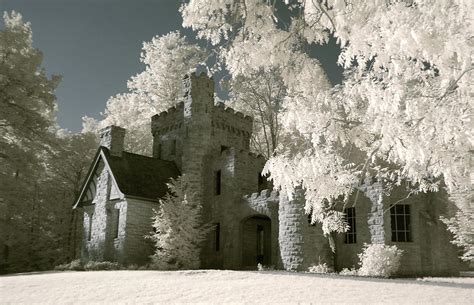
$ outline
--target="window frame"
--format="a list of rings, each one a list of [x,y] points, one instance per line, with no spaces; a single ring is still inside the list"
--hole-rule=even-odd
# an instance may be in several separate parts
[[[347,207],[349,208],[344,208],[345,220],[349,226],[348,230],[345,232],[344,243],[345,244],[357,244],[357,236],[356,215],[356,211],[355,207]]]
[[[391,231],[391,242],[413,242],[412,225],[411,214],[412,216],[411,208],[411,204],[394,204],[390,209]]]

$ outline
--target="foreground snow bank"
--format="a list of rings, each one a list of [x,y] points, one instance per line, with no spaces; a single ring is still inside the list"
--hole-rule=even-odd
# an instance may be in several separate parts
[[[389,303],[404,304],[408,303],[467,304],[474,299],[474,278],[463,278],[451,283],[431,277],[430,281],[374,279],[279,272],[259,272],[198,270],[169,272],[159,271],[108,271],[86,272],[53,272],[49,273],[13,275],[0,277],[0,299],[2,304],[35,303],[49,303],[54,304],[99,302],[104,303],[168,303],[173,302],[238,303]]]

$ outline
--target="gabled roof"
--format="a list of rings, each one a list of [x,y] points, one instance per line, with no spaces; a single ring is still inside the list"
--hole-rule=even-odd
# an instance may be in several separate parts
[[[88,172],[87,177],[82,186],[80,194],[74,203],[74,208],[78,206],[86,194],[89,184],[93,182],[93,179],[100,160],[103,160],[105,165],[108,169],[116,186],[124,197],[133,197],[156,201],[167,193],[168,189],[166,185],[170,178],[177,178],[180,174],[175,162],[167,161],[140,155],[126,152],[122,152],[122,156],[112,156],[106,147],[100,147]]]

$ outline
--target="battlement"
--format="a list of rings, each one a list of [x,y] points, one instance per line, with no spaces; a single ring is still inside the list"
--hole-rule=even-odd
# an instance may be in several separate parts
[[[233,109],[229,107],[225,107],[224,103],[218,103],[213,107],[212,116],[212,126],[239,135],[245,135],[246,137],[250,137],[252,132],[253,124],[253,117],[247,116],[240,112],[238,112]]]
[[[242,204],[246,205],[257,213],[265,215],[272,215],[272,210],[274,210],[278,207],[279,203],[279,193],[272,190],[272,191],[265,189],[258,193],[254,193],[250,195],[246,195],[242,197]]]
[[[157,133],[162,133],[181,127],[184,119],[183,116],[184,102],[180,102],[172,107],[158,114],[157,114],[152,117],[151,130],[153,135]]]
[[[246,201],[250,203],[253,202],[260,202],[264,201],[269,202],[278,202],[280,197],[279,192],[274,190],[263,189],[262,191],[246,195],[243,196],[244,201]]]

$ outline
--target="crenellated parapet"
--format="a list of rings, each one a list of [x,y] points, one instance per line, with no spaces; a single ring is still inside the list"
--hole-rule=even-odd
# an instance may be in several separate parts
[[[184,119],[183,114],[184,107],[184,103],[180,102],[174,106],[158,114],[157,114],[152,117],[151,130],[153,135],[163,134],[168,132],[182,127]]]
[[[271,202],[279,202],[280,198],[279,197],[279,192],[274,190],[272,190],[264,189],[264,190],[243,196],[244,200],[248,202],[266,201]]]
[[[279,200],[279,194],[277,191],[265,189],[259,192],[253,193],[248,195],[244,195],[242,198],[244,204],[245,204],[253,210],[260,214],[266,215],[270,215],[275,214],[271,211],[273,210],[276,212],[280,198]]]
[[[253,118],[242,113],[236,111],[229,107],[225,107],[224,103],[218,103],[213,107],[212,120],[212,127],[219,129],[224,130],[229,133],[250,138],[252,132],[253,124]]]

